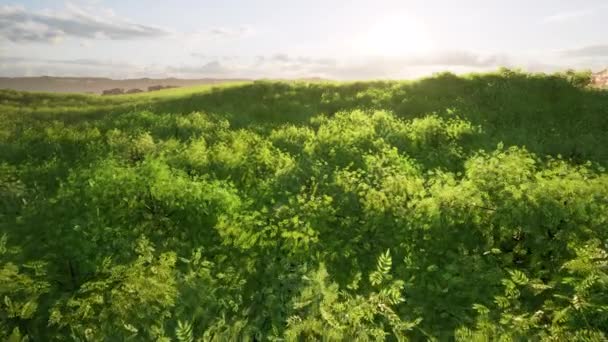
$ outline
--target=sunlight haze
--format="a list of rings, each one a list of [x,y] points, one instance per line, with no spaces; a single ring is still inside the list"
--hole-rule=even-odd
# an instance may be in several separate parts
[[[555,71],[569,68],[604,69],[608,55],[608,43],[604,34],[608,29],[608,7],[604,1],[492,1],[470,0],[455,2],[446,0],[412,1],[324,1],[288,2],[273,0],[245,1],[196,1],[192,0],[158,1],[77,0],[64,2],[39,0],[11,1],[0,0],[0,76],[99,76],[117,78],[151,77],[280,78],[316,77],[340,79],[400,78],[415,77],[441,70],[460,72],[491,70],[501,66],[513,67],[531,71]]]

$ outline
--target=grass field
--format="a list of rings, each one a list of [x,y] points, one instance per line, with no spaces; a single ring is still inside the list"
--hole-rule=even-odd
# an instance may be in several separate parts
[[[171,341],[438,340],[481,341],[496,340],[605,341],[608,335],[608,91],[588,87],[589,73],[529,74],[503,69],[493,73],[458,76],[446,73],[415,81],[339,82],[286,82],[260,81],[177,89],[123,96],[67,95],[0,90],[0,308],[0,339],[14,341],[76,340],[81,341]]]

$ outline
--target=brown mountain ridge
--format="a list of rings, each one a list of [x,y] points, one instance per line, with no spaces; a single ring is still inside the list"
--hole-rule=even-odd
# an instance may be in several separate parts
[[[140,89],[144,91],[148,90],[148,87],[162,86],[182,87],[209,84],[216,84],[239,81],[246,81],[246,79],[217,79],[213,78],[193,79],[185,79],[171,78],[155,79],[147,78],[116,80],[107,78],[89,77],[56,77],[43,76],[39,77],[0,77],[0,89],[9,89],[25,91],[46,92],[73,93],[91,93],[100,94],[105,90],[119,88],[123,88],[126,92],[130,89]]]

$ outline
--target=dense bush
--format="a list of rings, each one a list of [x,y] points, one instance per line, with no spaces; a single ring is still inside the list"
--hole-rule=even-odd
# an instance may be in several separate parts
[[[181,96],[108,101],[94,97],[33,94],[3,91],[0,100],[0,340],[36,340],[118,341],[123,340],[195,341],[396,340],[495,340],[602,341],[608,338],[608,131],[608,95],[603,91],[584,88],[587,74],[528,75],[503,69],[497,73],[462,77],[446,74],[410,83],[386,82],[340,84],[260,82]]]

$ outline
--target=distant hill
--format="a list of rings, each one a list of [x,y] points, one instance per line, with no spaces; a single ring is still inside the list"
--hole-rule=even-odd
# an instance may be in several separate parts
[[[177,86],[179,87],[221,83],[239,81],[246,81],[246,79],[214,79],[210,78],[198,79],[179,79],[175,78],[153,79],[148,78],[117,80],[106,78],[84,77],[53,77],[43,76],[41,77],[18,77],[14,78],[4,77],[0,77],[0,89],[9,89],[27,91],[56,92],[63,93],[73,92],[80,93],[95,93],[99,94],[105,90],[117,88],[122,88],[126,91],[130,89],[140,89],[145,91],[151,86]]]

